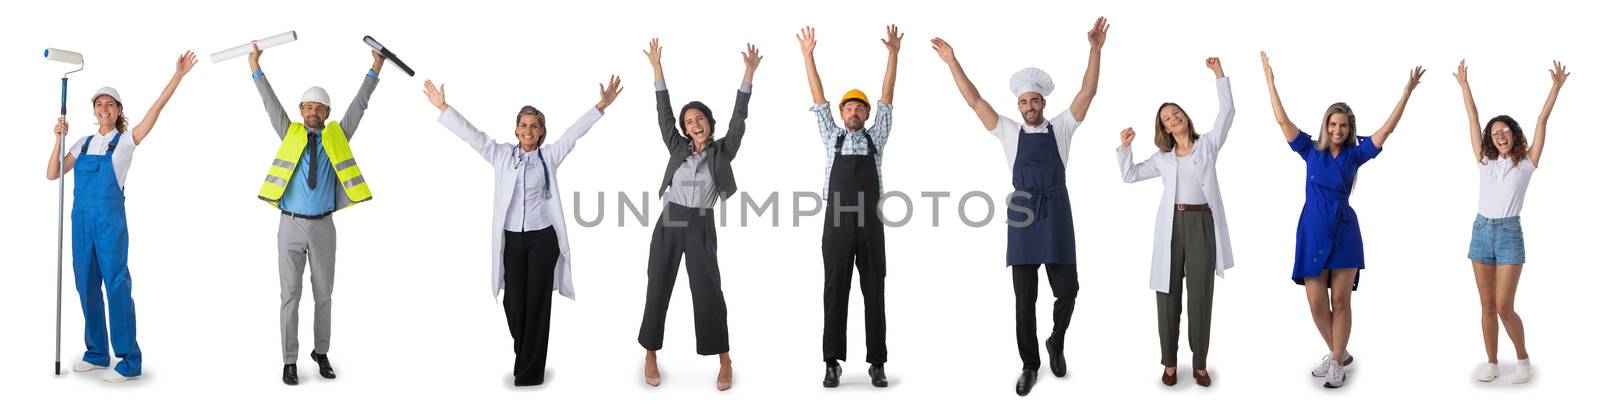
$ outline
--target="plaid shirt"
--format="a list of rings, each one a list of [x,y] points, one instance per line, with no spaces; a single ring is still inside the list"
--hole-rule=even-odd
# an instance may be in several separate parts
[[[875,159],[880,188],[880,196],[883,192],[882,172],[883,154],[892,125],[893,105],[878,101],[874,121],[871,127],[856,131],[847,131],[837,125],[831,113],[832,105],[827,102],[812,106],[809,110],[816,115],[820,137],[825,147],[827,163],[823,183],[823,199],[827,201],[829,194],[829,185],[834,158],[838,154],[863,156],[869,154],[865,136],[870,133],[877,151]],[[845,133],[845,141],[840,152],[835,151],[837,139],[841,133]]]

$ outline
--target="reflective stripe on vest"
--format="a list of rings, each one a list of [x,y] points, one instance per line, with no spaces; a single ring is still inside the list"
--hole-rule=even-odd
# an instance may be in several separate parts
[[[350,201],[350,205],[371,199],[371,193],[349,147],[347,138],[338,122],[330,121],[321,133],[322,146],[334,168],[341,187]],[[308,132],[302,123],[291,123],[269,169],[257,197],[277,207],[308,142]]]

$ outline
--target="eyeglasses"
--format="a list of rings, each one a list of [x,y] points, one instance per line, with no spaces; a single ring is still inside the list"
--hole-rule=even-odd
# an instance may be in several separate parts
[[[1491,132],[1491,136],[1499,136],[1512,133],[1511,129],[1507,128],[1502,128]]]

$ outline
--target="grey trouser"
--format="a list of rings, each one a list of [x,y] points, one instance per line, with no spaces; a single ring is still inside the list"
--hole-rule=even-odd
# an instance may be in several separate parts
[[[1176,211],[1173,218],[1172,235],[1171,272],[1168,293],[1157,292],[1158,324],[1162,354],[1161,362],[1164,367],[1175,367],[1177,363],[1178,340],[1180,318],[1183,311],[1183,293],[1186,286],[1190,294],[1188,309],[1190,317],[1188,328],[1189,348],[1193,354],[1192,365],[1194,369],[1205,370],[1209,346],[1216,258],[1215,230],[1212,215],[1209,211]]]
[[[299,325],[299,308],[302,286],[302,277],[309,258],[315,314],[314,331],[314,352],[327,354],[329,346],[336,243],[336,229],[331,216],[313,220],[281,215],[278,233],[278,262],[280,278],[280,331],[284,364],[295,364],[299,351],[298,331]]]

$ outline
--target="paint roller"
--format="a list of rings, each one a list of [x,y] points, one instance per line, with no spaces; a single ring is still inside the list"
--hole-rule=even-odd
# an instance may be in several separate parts
[[[212,54],[211,57],[213,63],[217,63],[248,54],[252,52],[252,45],[264,50],[265,49],[289,43],[297,40],[297,36],[296,32],[291,30],[277,35],[253,41]]]
[[[414,76],[414,71],[402,61],[393,53],[370,36],[364,36],[364,42],[371,47],[376,50],[386,59],[392,62],[401,69],[409,76]]]
[[[56,314],[55,375],[61,375],[61,332],[64,223],[65,150],[64,141],[64,135],[57,135],[60,140],[58,144],[58,153],[62,154],[58,158],[58,216]],[[61,80],[61,97],[60,116],[64,119],[66,114],[68,75],[82,70],[85,65],[82,53],[54,48],[47,48],[44,52],[44,56],[47,60],[76,66],[63,74]]]

